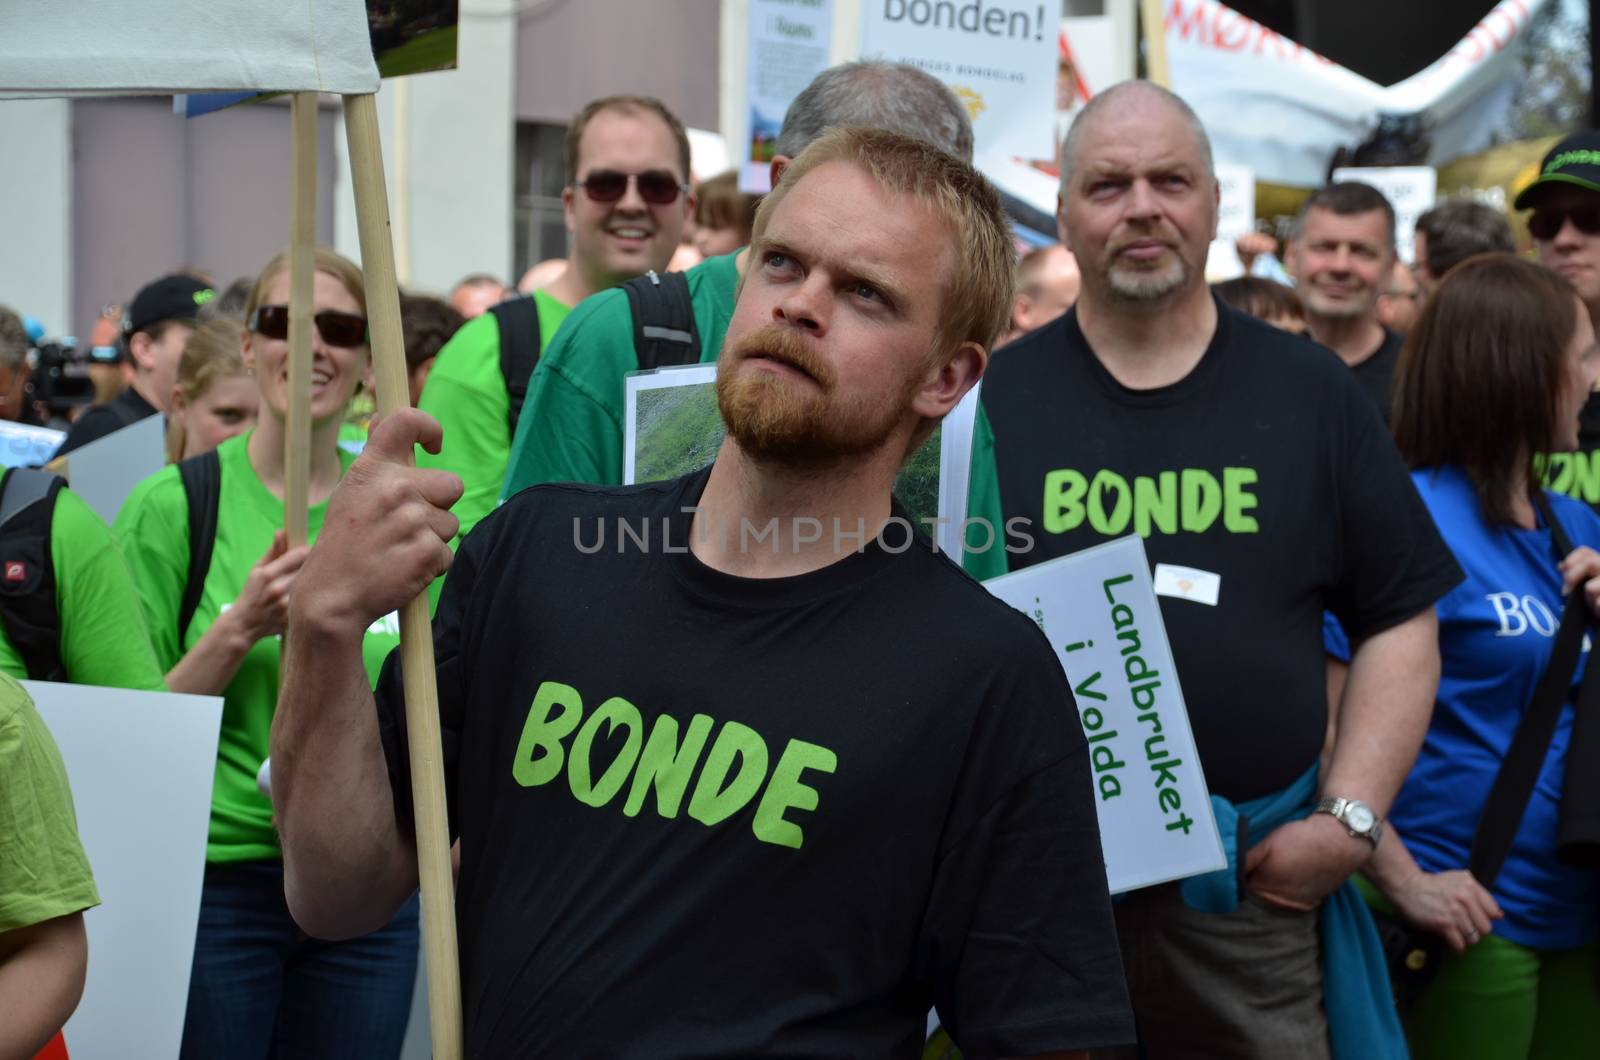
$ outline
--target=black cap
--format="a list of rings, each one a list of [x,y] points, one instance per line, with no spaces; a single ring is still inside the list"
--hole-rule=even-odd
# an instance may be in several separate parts
[[[142,288],[129,305],[122,322],[123,336],[148,329],[161,321],[176,320],[191,324],[196,321],[200,307],[212,299],[216,294],[210,285],[185,275],[172,275],[157,280]]]
[[[1531,208],[1534,190],[1552,184],[1569,184],[1600,194],[1600,130],[1589,130],[1566,138],[1554,146],[1541,163],[1539,176],[1518,194],[1513,205],[1518,210]]]

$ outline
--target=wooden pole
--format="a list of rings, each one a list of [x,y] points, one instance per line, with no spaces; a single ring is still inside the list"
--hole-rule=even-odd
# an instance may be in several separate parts
[[[1169,67],[1165,42],[1165,18],[1162,0],[1141,0],[1141,19],[1146,47],[1146,69],[1149,80],[1164,88],[1171,88]]]
[[[310,469],[312,344],[317,153],[317,93],[300,91],[292,96],[292,213],[289,264],[290,286],[288,383],[284,475],[285,489],[284,510],[287,541],[291,547],[308,544],[308,504]]]
[[[407,722],[433,1050],[434,1060],[457,1060],[462,1054],[462,1023],[456,931],[434,659],[427,596],[424,592],[401,610],[401,642]],[[378,413],[386,416],[410,403],[402,341],[397,287],[375,98],[371,94],[344,96],[346,125],[367,298]]]

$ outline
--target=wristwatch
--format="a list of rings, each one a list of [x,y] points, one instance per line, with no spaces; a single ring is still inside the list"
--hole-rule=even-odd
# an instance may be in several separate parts
[[[1351,836],[1367,839],[1375,849],[1383,832],[1384,822],[1367,804],[1359,800],[1331,796],[1321,799],[1314,812],[1330,814],[1343,823]]]

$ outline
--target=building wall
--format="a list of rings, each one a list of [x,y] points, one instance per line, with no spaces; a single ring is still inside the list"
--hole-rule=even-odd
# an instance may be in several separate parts
[[[70,285],[72,270],[71,212],[72,182],[71,104],[66,100],[0,101],[0,142],[5,144],[8,163],[0,171],[0,305],[39,319],[53,337],[82,332],[71,313]]]

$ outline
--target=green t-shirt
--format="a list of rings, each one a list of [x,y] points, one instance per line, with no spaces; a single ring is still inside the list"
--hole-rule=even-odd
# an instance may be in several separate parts
[[[164,672],[152,649],[144,617],[130,572],[109,528],[81,498],[65,487],[57,496],[51,524],[51,557],[56,583],[56,605],[60,623],[60,652],[69,682],[79,684],[165,691]],[[29,676],[24,661],[0,629],[0,672],[23,680]]]
[[[8,676],[0,675],[0,934],[85,910],[100,904],[92,873],[78,836],[75,813],[66,771],[57,747],[26,691]]]
[[[507,497],[528,486],[552,481],[616,485],[622,482],[626,375],[638,370],[631,306],[624,290],[612,289],[593,295],[578,306],[542,358],[532,378],[508,464],[502,495]],[[1005,539],[993,453],[993,434],[980,408],[974,435],[972,469],[968,495],[968,519],[988,519],[994,531],[992,548],[965,553],[962,566],[977,579],[988,578],[1006,572]],[[733,311],[738,280],[737,253],[706,260],[685,273],[701,343],[700,363],[717,361]],[[967,531],[974,548],[985,544],[986,534],[975,526]]]
[[[487,312],[463,325],[442,348],[431,366],[418,406],[438,420],[443,428],[443,443],[438,456],[417,450],[418,466],[448,469],[461,477],[465,491],[453,509],[460,522],[460,532],[452,547],[497,505],[511,447],[509,424],[510,400],[500,365],[500,339],[496,317]],[[532,294],[539,317],[541,356],[548,349],[571,308],[541,290]]]
[[[218,527],[210,566],[196,612],[180,643],[177,621],[187,579],[189,548],[187,501],[177,466],[166,467],[138,485],[121,508],[114,528],[122,543],[145,605],[157,658],[170,670],[239,594],[249,573],[267,551],[284,523],[283,503],[264,486],[250,464],[247,445],[254,432],[226,440],[217,450],[221,468]],[[269,730],[278,695],[280,639],[271,636],[253,644],[225,691],[207,851],[207,862],[220,863],[279,858],[280,848],[272,823],[271,802],[257,789],[256,775],[269,750]],[[398,617],[392,614],[374,624],[363,641],[363,655],[369,677],[375,681],[384,658],[399,642]],[[325,517],[325,501],[309,508],[309,539],[314,542]],[[356,458],[341,450],[344,469]]]

